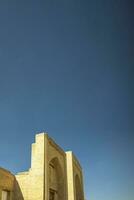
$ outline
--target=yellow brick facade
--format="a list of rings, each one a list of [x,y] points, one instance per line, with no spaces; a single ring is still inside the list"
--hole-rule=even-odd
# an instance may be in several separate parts
[[[71,151],[67,152],[64,152],[48,135],[44,133],[40,133],[35,136],[35,142],[31,146],[31,168],[27,171],[18,173],[15,177],[9,172],[4,172],[4,177],[2,169],[0,172],[0,199],[3,200],[1,196],[2,190],[10,191],[10,199],[6,200],[84,200],[83,183],[82,172],[80,164]]]
[[[1,200],[3,195],[4,197],[4,192],[5,192],[9,193],[7,195],[8,200],[12,199],[13,192],[14,182],[14,176],[8,171],[2,168],[0,168],[0,198]]]

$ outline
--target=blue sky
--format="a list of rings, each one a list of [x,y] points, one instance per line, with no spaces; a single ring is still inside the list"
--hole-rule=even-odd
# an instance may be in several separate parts
[[[133,68],[134,64],[133,49],[134,40],[133,39],[134,32],[133,23],[133,8],[130,1],[108,0],[109,1],[101,0],[67,0],[45,0],[40,1],[30,0],[16,1],[2,0],[0,3],[0,159],[0,165],[10,170],[14,173],[28,169],[30,166],[30,146],[34,139],[34,135],[39,132],[45,131],[49,133],[64,150],[72,150],[80,161],[83,168],[84,177],[85,193],[87,200],[134,200],[134,175],[133,171],[134,167],[134,161],[133,157],[134,147],[134,91]]]

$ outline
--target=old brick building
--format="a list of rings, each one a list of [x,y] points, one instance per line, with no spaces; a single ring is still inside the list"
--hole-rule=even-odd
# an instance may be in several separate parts
[[[81,167],[78,161],[71,151],[65,152],[45,133],[40,133],[35,136],[35,143],[32,144],[31,167],[28,171],[18,173],[16,176],[13,175],[9,172],[1,168],[0,169],[0,199],[3,200],[84,200],[83,183],[82,172]]]

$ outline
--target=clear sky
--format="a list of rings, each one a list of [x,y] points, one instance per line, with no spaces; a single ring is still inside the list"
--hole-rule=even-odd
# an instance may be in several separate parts
[[[34,140],[35,133],[46,131],[65,150],[71,149],[80,161],[83,168],[84,175],[85,193],[87,200],[134,200],[134,87],[134,47],[133,5],[130,0],[117,0],[36,0],[1,0],[0,3],[0,165],[10,170],[14,173],[28,169],[30,166],[30,145]]]

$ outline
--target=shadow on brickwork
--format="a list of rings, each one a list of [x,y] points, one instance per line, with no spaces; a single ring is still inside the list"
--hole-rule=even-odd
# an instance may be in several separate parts
[[[24,198],[22,192],[18,183],[16,179],[14,181],[14,185],[13,196],[13,200],[24,200]]]

